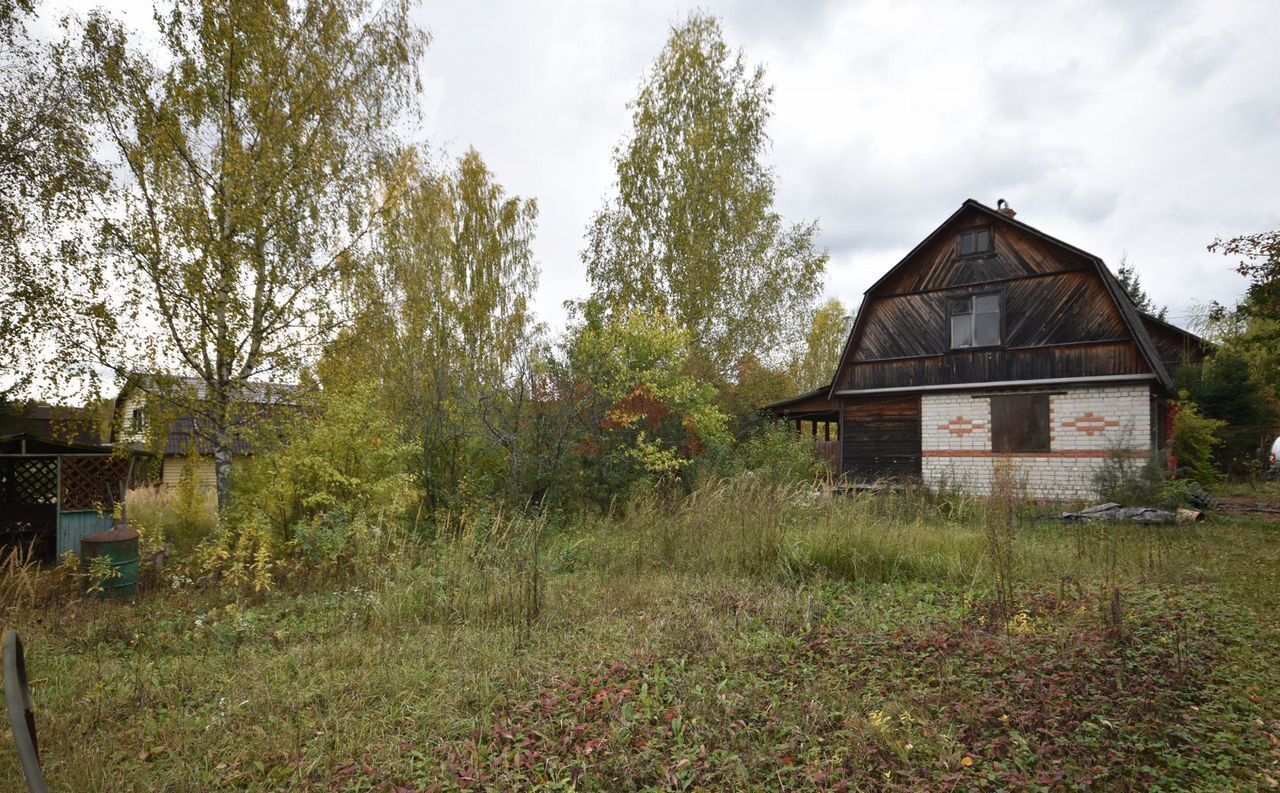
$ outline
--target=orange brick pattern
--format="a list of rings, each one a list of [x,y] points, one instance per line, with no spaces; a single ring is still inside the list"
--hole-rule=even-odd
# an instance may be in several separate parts
[[[1091,411],[1086,411],[1082,414],[1064,422],[1060,425],[1065,429],[1073,430],[1084,434],[1090,437],[1102,433],[1111,428],[1118,428],[1122,425],[1118,419],[1113,419],[1098,415]]]
[[[961,416],[957,416],[947,422],[937,425],[937,429],[947,431],[951,436],[962,437],[970,434],[976,430],[983,430],[986,426],[986,422],[980,419],[971,419]]]

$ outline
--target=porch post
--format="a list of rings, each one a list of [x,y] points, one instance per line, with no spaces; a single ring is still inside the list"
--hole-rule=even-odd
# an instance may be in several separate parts
[[[62,491],[63,455],[56,455],[56,486],[54,536],[54,556],[59,559],[66,549],[60,548],[62,537],[61,517],[62,507]]]

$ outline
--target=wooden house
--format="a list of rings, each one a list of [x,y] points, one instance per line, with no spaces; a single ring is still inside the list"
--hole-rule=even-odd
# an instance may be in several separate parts
[[[1203,358],[1208,344],[1190,333],[1138,311],[1121,285],[1099,258],[1017,220],[1002,200],[996,210],[970,199],[867,290],[829,387],[765,407],[770,414],[839,437],[837,469],[852,481],[920,479],[933,486],[950,484],[978,494],[989,492],[998,467],[1008,468],[1033,497],[1082,498],[1093,495],[1095,476],[1104,461],[1117,456],[1142,461],[1166,453],[1166,402],[1173,392],[1172,371],[1188,358]]]
[[[212,435],[208,418],[203,414],[204,382],[195,378],[178,378],[147,374],[135,374],[127,378],[115,402],[111,441],[116,446],[156,458],[156,467],[150,472],[162,487],[174,488],[186,474],[192,476],[200,489],[212,495],[216,488]],[[233,456],[252,454],[251,429],[275,411],[299,411],[297,387],[287,384],[250,382],[244,387],[233,418],[236,431],[233,446]]]

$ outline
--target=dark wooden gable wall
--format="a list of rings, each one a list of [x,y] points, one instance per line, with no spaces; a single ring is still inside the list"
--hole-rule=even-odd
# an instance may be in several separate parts
[[[878,294],[912,293],[941,288],[1088,268],[1089,263],[1081,257],[1066,257],[1058,247],[996,220],[975,207],[967,207],[960,212],[925,246],[915,252],[908,263],[876,285]],[[994,236],[994,251],[992,255],[958,258],[955,254],[958,234],[966,228],[993,226]]]
[[[1202,362],[1211,350],[1211,345],[1194,335],[1151,316],[1143,315],[1142,322],[1161,358],[1171,373],[1184,364],[1192,364]]]
[[[968,204],[940,230],[868,293],[850,350],[836,379],[836,391],[864,390],[1020,380],[1146,374],[1152,371],[1092,259]],[[950,349],[950,302],[959,296],[998,291],[1004,299],[1002,343],[999,347],[958,350]],[[988,255],[963,258],[956,256],[960,231],[976,227],[991,227],[994,247]]]

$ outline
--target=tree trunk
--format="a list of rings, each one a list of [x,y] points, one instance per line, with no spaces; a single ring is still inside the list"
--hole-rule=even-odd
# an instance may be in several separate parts
[[[214,441],[214,458],[217,504],[220,515],[230,500],[230,476],[232,465],[232,452],[233,438],[228,426],[225,423],[216,430]]]

